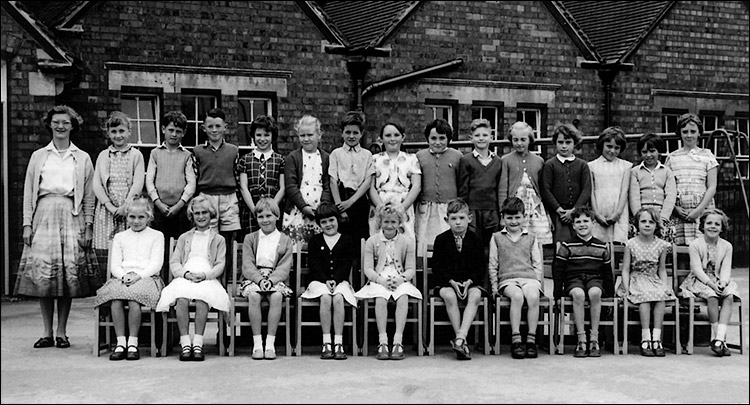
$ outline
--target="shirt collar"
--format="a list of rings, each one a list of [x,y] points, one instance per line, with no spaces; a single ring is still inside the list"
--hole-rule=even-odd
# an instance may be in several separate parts
[[[301,148],[300,150],[303,156],[308,155],[320,155],[320,149],[316,149],[315,152],[309,153],[305,151],[305,150]]]
[[[362,148],[361,147],[359,144],[354,146],[355,147],[351,147],[348,145],[344,144],[345,147],[347,152],[351,152],[358,153],[360,152]]]
[[[654,169],[653,169],[654,171],[661,168],[666,167],[664,164],[659,161]],[[643,169],[651,171],[651,169],[649,169],[645,166],[644,162],[641,162],[638,166],[639,169]]]
[[[156,148],[160,149],[169,149],[165,142],[161,142],[163,143]],[[183,151],[187,151],[187,149],[183,146],[180,144],[178,144],[177,149]]]
[[[112,153],[125,153],[129,151],[131,149],[132,145],[128,144],[125,148],[121,150],[117,150],[113,145],[109,145],[108,148],[109,152]]]
[[[499,231],[503,234],[509,234],[509,233],[506,227],[503,227],[501,231]],[[522,228],[522,232],[521,233],[522,235],[527,234],[528,234],[528,229],[524,228]]]
[[[573,161],[576,159],[574,154],[568,157],[563,157],[558,154],[556,154],[557,159],[562,163],[564,163],[567,161]]]
[[[69,147],[62,156],[64,157],[74,152],[78,152],[79,150],[71,141]],[[51,140],[50,143],[44,147],[44,149],[50,151],[48,152],[53,152],[58,153],[57,149],[55,148],[54,144]]]
[[[398,231],[396,235],[394,238],[390,239],[386,238],[382,230],[379,232],[380,238],[380,240],[383,242],[387,242],[394,241],[399,238],[399,234]]]
[[[479,152],[475,149],[471,151],[474,157],[479,158],[480,156]],[[489,150],[488,158],[491,158],[495,156],[496,155],[493,151]]]
[[[253,156],[258,159],[260,159],[261,156],[263,156],[265,160],[269,160],[271,157],[273,153],[273,150],[270,150],[265,152],[261,152],[257,150],[253,150]]]
[[[209,228],[203,231],[200,231],[196,229],[195,230],[195,234],[209,236],[211,232],[211,228]]]
[[[205,146],[205,147],[209,148],[215,151],[216,151],[222,148],[226,142],[226,140],[222,138],[222,139],[218,147],[216,148],[215,149],[208,139],[207,141],[206,139]]]
[[[275,237],[279,232],[278,229],[275,229],[274,231],[267,235],[261,230],[258,231],[259,236],[259,240],[262,240]]]

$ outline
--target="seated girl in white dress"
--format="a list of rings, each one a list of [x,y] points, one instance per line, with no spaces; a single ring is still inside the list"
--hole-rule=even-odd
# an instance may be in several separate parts
[[[222,276],[225,267],[226,245],[224,238],[214,229],[210,228],[210,220],[217,217],[217,211],[204,195],[200,194],[191,201],[187,210],[188,217],[194,223],[194,228],[180,236],[170,259],[170,270],[174,278],[170,284],[164,288],[156,310],[162,312],[169,311],[170,306],[175,305],[181,346],[180,361],[204,361],[203,338],[209,309],[213,307],[227,314],[230,308],[230,298],[218,278]],[[195,334],[191,342],[189,331],[189,304],[192,300],[195,304]]]

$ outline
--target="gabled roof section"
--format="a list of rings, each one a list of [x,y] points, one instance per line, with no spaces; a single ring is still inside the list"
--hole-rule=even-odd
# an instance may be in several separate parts
[[[71,67],[75,59],[73,55],[67,51],[56,39],[53,33],[49,30],[45,24],[27,10],[24,5],[17,1],[2,1],[0,4],[35,40],[46,55],[39,55],[38,62],[40,68],[47,68],[51,69]]]
[[[359,53],[381,46],[395,31],[416,9],[420,5],[421,1],[342,1],[321,0],[317,1],[298,1],[298,3],[328,39],[332,40],[345,47],[351,53]]]
[[[606,64],[621,63],[626,61],[638,48],[674,5],[673,1],[552,1],[547,4],[550,10],[560,22],[579,48],[586,58]]]
[[[19,2],[27,9],[40,21],[47,27],[58,29],[65,29],[70,27],[80,16],[92,6],[94,2],[90,1],[30,1],[29,0]]]

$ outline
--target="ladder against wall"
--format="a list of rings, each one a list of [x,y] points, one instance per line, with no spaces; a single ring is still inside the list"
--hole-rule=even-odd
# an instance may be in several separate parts
[[[713,140],[717,139],[716,149],[720,148],[718,142],[722,139],[726,140],[730,161],[734,168],[735,174],[734,178],[739,184],[744,205],[746,219],[750,220],[750,206],[746,189],[745,184],[747,177],[743,178],[743,174],[740,167],[740,159],[743,163],[747,163],[748,157],[738,157],[734,146],[740,147],[743,138],[746,144],[750,145],[749,139],[747,134],[740,132],[722,129],[715,129],[710,135],[706,145],[713,145]],[[750,177],[750,172],[745,175]]]

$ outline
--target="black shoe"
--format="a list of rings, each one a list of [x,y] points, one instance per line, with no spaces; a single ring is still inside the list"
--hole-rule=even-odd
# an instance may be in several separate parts
[[[193,346],[192,349],[193,356],[192,361],[204,361],[205,357],[204,352],[203,354],[202,346]]]
[[[589,350],[588,357],[601,357],[601,350],[598,341],[591,341],[589,345]]]
[[[721,341],[721,347],[722,355],[725,356],[731,356],[731,353],[725,341]]]
[[[56,347],[61,348],[69,348],[71,345],[69,341],[67,336],[63,336],[65,337],[57,337],[55,338],[56,342]]]
[[[333,354],[333,358],[337,360],[342,360],[347,359],[347,356],[344,350],[343,345],[344,344],[335,344],[334,347]]]
[[[34,343],[33,347],[36,348],[45,348],[54,346],[55,343],[52,337],[43,337],[38,340],[38,341]]]
[[[526,344],[526,348],[525,357],[528,358],[536,358],[538,357],[538,353],[537,346],[535,342],[527,342]]]
[[[393,345],[390,357],[391,360],[401,360],[405,358],[405,355],[403,345],[399,343],[397,343]]]
[[[331,343],[324,343],[322,346],[320,358],[323,359],[332,359],[334,358],[334,354],[332,348]]]
[[[588,352],[587,347],[587,343],[583,341],[579,341],[574,352],[574,357],[586,357]]]
[[[665,351],[660,340],[654,340],[656,341],[652,341],[652,345],[653,355],[656,357],[665,357]]]
[[[388,360],[392,357],[387,344],[383,343],[378,345],[376,357],[379,360]]]
[[[462,349],[463,340],[460,345],[458,342],[462,339],[455,338],[450,340],[450,345],[456,354],[456,355],[459,360],[463,360],[465,359],[465,355]]]
[[[192,346],[183,346],[180,353],[179,358],[180,361],[191,361],[193,356],[193,351],[191,347]]]
[[[720,340],[715,339],[711,341],[710,345],[711,349],[718,357],[722,357],[723,356],[722,343]]]
[[[112,353],[110,354],[109,359],[112,361],[118,361],[126,359],[127,355],[125,346],[119,345],[118,345]],[[121,351],[117,351],[118,347],[123,349]]]
[[[138,348],[132,345],[128,347],[126,359],[129,360],[139,360],[140,358],[140,354]],[[136,350],[130,350],[130,348],[134,348]]]
[[[640,351],[642,356],[648,357],[652,357],[656,354],[655,353],[654,349],[653,349],[650,341],[646,340],[643,340],[641,344]]]
[[[514,342],[512,343],[511,344],[511,352],[512,358],[517,359],[523,359],[525,356],[526,349],[524,344],[522,343],[524,342]]]

